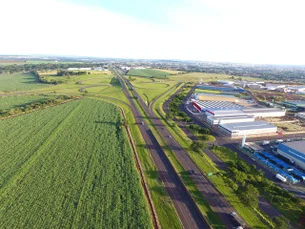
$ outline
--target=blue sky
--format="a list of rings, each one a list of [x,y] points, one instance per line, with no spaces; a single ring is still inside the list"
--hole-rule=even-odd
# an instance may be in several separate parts
[[[0,18],[2,35],[0,37],[0,54],[47,54],[131,58],[166,59],[175,59],[267,64],[305,64],[305,42],[304,24],[305,18],[303,11],[305,4],[304,0],[258,0],[254,1],[250,0],[152,0],[145,1],[135,0],[126,1],[120,0],[87,0],[11,0],[2,2]]]
[[[173,6],[177,6],[186,4],[186,1],[182,0],[151,0],[147,1],[143,0],[101,0],[67,0],[67,2],[84,5],[97,7],[107,9],[119,13],[132,16],[140,20],[153,22],[156,23],[163,23],[167,21],[167,13]]]

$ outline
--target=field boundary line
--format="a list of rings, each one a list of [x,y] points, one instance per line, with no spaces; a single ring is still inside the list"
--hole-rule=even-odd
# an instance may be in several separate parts
[[[127,133],[132,149],[133,150],[136,163],[136,166],[140,174],[141,179],[141,183],[143,187],[145,195],[146,195],[148,201],[152,216],[153,220],[154,228],[159,229],[161,229],[160,223],[153,203],[151,195],[149,189],[147,185],[147,181],[146,181],[142,166],[141,167],[140,159],[139,159],[135,144],[131,134],[130,130],[128,126],[125,126],[125,129]],[[126,116],[123,108],[117,105],[119,107],[124,118],[125,120],[126,118]]]

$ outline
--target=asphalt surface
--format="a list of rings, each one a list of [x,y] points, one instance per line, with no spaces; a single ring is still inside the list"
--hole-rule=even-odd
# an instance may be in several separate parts
[[[197,228],[211,228],[201,213],[196,204],[186,189],[180,178],[174,169],[163,150],[161,146],[160,146],[152,132],[146,124],[142,125],[143,118],[137,108],[132,98],[128,95],[128,90],[120,76],[116,73],[125,93],[127,96],[131,105],[131,110],[135,118],[142,135],[146,143],[146,146],[149,150],[153,159],[161,179],[173,203],[177,213],[184,228],[190,228],[188,229]]]
[[[180,163],[186,171],[194,171],[195,173],[190,175],[199,190],[207,200],[212,208],[219,216],[227,228],[234,228],[232,221],[232,217],[230,214],[235,211],[224,197],[214,186],[206,177],[202,172],[197,166],[195,162],[191,159],[186,151],[177,143],[175,139],[171,137],[170,133],[157,116],[149,109],[141,98],[135,90],[133,90],[133,94],[137,97],[139,102],[143,109],[154,125],[161,136],[165,141],[167,145],[173,152]],[[129,81],[126,81],[130,88],[133,88]]]

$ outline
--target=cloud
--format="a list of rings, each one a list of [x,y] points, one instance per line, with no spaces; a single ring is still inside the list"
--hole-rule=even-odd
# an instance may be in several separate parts
[[[1,54],[55,54],[131,58],[158,58],[187,59],[211,61],[223,61],[257,63],[271,63],[304,64],[303,59],[305,35],[302,28],[305,16],[302,12],[304,3],[298,0],[292,1],[271,1],[213,0],[187,0],[184,5],[175,5],[167,12],[168,20],[161,23],[152,23],[140,20],[128,15],[124,15],[101,8],[93,7],[53,0],[30,0],[26,1],[16,0],[2,2],[0,18],[1,23],[0,50]]]
[[[145,50],[149,45],[150,41],[154,41],[160,43],[163,32],[165,32],[162,27],[147,23],[143,23],[128,16],[114,13],[101,8],[96,8],[49,0],[44,1],[32,0],[27,1],[7,1],[4,6],[0,15],[0,21],[7,22],[2,24],[2,31],[5,31],[5,36],[0,36],[0,50],[4,53],[21,53],[25,54],[36,53],[69,54],[126,57],[140,55],[140,52],[145,54]]]

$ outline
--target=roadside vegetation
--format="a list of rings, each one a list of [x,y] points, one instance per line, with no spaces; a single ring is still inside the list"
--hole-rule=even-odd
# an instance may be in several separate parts
[[[212,150],[219,158],[228,164],[228,169],[223,172],[223,176],[226,180],[228,185],[237,193],[241,200],[246,204],[251,206],[257,209],[258,198],[258,194],[262,195],[262,196],[276,207],[283,215],[296,224],[298,223],[305,213],[305,202],[298,198],[297,198],[292,194],[276,185],[271,181],[265,177],[263,171],[257,170],[255,165],[251,166],[239,158],[236,152],[234,152],[227,148],[218,146],[214,146]],[[273,222],[273,225],[276,225],[276,222]],[[254,188],[248,189],[249,186]],[[245,198],[247,199],[245,202]]]

